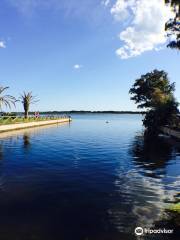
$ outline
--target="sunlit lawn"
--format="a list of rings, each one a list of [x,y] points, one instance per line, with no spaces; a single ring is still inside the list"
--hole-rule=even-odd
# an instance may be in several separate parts
[[[0,125],[4,125],[18,123],[24,123],[35,122],[40,121],[53,120],[57,120],[63,118],[61,117],[40,117],[36,118],[34,117],[30,117],[27,119],[26,119],[22,117],[6,118],[2,117],[1,119],[0,117]]]

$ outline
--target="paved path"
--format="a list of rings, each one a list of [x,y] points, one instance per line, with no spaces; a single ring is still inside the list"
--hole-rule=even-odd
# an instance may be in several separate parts
[[[3,132],[15,130],[27,128],[35,127],[47,125],[54,124],[62,123],[71,121],[71,119],[67,118],[62,118],[64,119],[48,120],[38,121],[26,123],[18,123],[14,124],[0,125],[0,132]]]

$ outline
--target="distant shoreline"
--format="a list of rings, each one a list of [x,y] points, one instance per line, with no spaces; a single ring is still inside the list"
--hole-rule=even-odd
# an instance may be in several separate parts
[[[53,115],[62,114],[145,114],[145,112],[141,111],[82,111],[84,110],[80,111],[72,110],[70,111],[41,111],[38,113],[43,114],[55,114]],[[21,112],[13,112],[11,113],[20,114],[24,114]],[[34,112],[29,112],[29,114],[34,114]]]

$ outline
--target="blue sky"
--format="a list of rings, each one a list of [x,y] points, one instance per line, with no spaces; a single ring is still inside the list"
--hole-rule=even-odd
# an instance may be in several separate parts
[[[169,13],[161,0],[152,0],[150,4],[145,0],[140,0],[141,5],[137,5],[137,0],[116,0],[112,1],[90,0],[67,0],[1,0],[0,5],[0,64],[1,68],[0,81],[1,85],[10,87],[8,93],[17,97],[24,91],[31,91],[38,96],[39,102],[32,106],[31,110],[121,110],[136,110],[135,104],[131,101],[128,92],[135,79],[141,75],[156,68],[168,71],[171,82],[176,82],[176,97],[180,102],[180,90],[179,69],[180,53],[166,48],[166,41],[162,27]],[[21,104],[17,104],[16,111],[22,110]]]

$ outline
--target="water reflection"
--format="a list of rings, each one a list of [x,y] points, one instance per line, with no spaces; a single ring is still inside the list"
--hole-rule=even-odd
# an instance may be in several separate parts
[[[166,166],[167,162],[171,160],[173,155],[173,151],[174,151],[173,145],[169,144],[168,139],[165,138],[161,136],[151,139],[153,138],[144,137],[143,133],[142,135],[137,135],[134,140],[132,149],[130,150],[134,160],[134,163],[140,167],[142,167],[145,169],[150,170],[154,170],[158,169],[163,168]]]
[[[4,155],[3,154],[3,145],[0,141],[0,161],[3,160]]]
[[[30,141],[30,134],[27,132],[25,132],[23,136],[23,144],[25,149],[29,149],[31,144]]]
[[[141,130],[141,123],[138,117],[136,124],[128,115],[129,123],[128,131],[123,127],[127,121],[113,121],[107,126],[104,120],[92,121],[74,121],[71,125],[47,127],[26,130],[4,135],[2,142],[2,155],[3,161],[0,162],[0,209],[1,213],[0,224],[0,239],[25,239],[54,240],[58,239],[67,240],[71,239],[78,240],[109,240],[131,240],[136,239],[133,229],[137,226],[143,226],[150,227],[160,224],[166,211],[167,205],[173,203],[179,187],[178,163],[179,153],[178,147],[169,143],[169,139],[160,137],[156,142],[145,139],[140,135],[135,136],[136,132]],[[173,218],[169,215],[166,219],[170,222]]]
[[[113,204],[110,209],[109,212],[110,217],[114,225],[119,232],[126,232],[133,233],[135,226],[147,227],[149,228],[159,226],[163,227],[165,223],[167,228],[172,222],[171,229],[177,230],[178,226],[174,220],[175,219],[179,219],[179,216],[173,219],[173,213],[169,214],[166,209],[169,203],[177,202],[176,198],[178,186],[180,186],[180,178],[178,174],[177,177],[174,170],[171,174],[170,167],[175,164],[176,158],[179,154],[179,144],[176,143],[171,139],[161,136],[156,139],[144,138],[144,134],[136,136],[129,148],[129,153],[132,158],[132,162],[135,166],[135,167],[126,172],[122,172],[122,163],[120,163],[118,170],[117,168],[118,176],[115,181],[116,193],[113,200]],[[174,234],[171,239],[178,239]],[[148,239],[150,238],[144,237],[143,239]],[[157,237],[152,239],[158,239]]]
[[[133,212],[136,216],[137,220],[140,219],[139,223],[144,226],[148,226],[157,228],[161,228],[174,229],[174,234],[171,236],[167,236],[167,239],[178,239],[178,234],[179,222],[178,222],[180,215],[176,212],[168,211],[167,209],[169,205],[167,204],[172,203],[179,202],[179,198],[177,196],[177,190],[180,185],[180,180],[179,175],[172,177],[167,168],[171,165],[171,161],[175,162],[174,161],[179,154],[180,150],[180,144],[176,141],[170,138],[163,136],[159,136],[156,138],[150,138],[146,137],[142,134],[136,136],[131,149],[130,152],[132,154],[134,163],[138,168],[139,172],[144,176],[145,188],[141,187],[144,194],[148,190],[152,191],[148,193],[144,199],[144,206],[135,205]],[[153,235],[153,239],[159,239],[159,236]],[[146,201],[147,196],[150,196],[150,201]],[[151,204],[151,210],[148,214],[148,209]],[[152,214],[154,210],[154,217]]]

